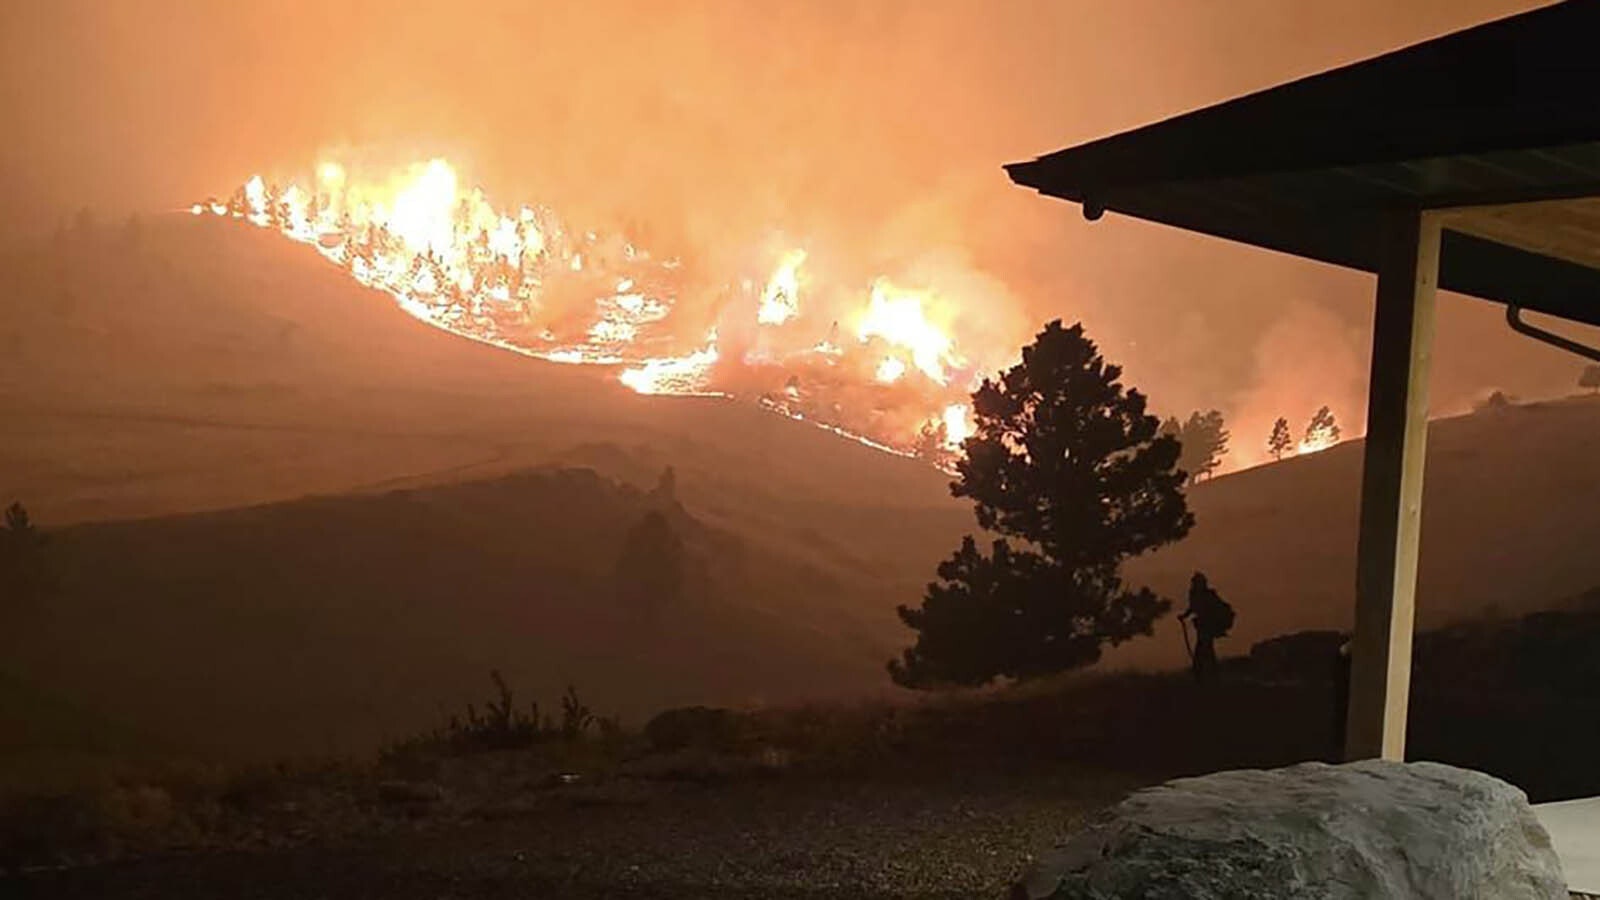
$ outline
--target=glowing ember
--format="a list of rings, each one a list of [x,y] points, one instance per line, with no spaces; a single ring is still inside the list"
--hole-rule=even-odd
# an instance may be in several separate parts
[[[659,259],[624,235],[570,227],[549,210],[535,205],[499,211],[442,158],[375,176],[335,161],[321,162],[309,178],[279,182],[256,174],[234,191],[226,204],[212,199],[189,207],[189,212],[241,219],[312,247],[360,284],[389,292],[406,312],[444,330],[522,354],[560,363],[620,366],[620,383],[640,393],[751,398],[765,408],[894,453],[909,454],[924,424],[941,422],[953,448],[971,432],[965,383],[973,371],[953,336],[955,303],[929,289],[909,290],[882,276],[864,285],[812,285],[804,248],[750,261],[764,276],[748,271],[719,282],[673,258]],[[984,368],[998,368],[1014,357],[1017,342],[997,340]],[[678,321],[679,299],[692,296],[687,309],[713,312],[698,328]],[[679,336],[710,327],[703,343],[685,345]],[[727,347],[719,346],[717,325],[726,321]],[[841,323],[855,338],[840,336]]]

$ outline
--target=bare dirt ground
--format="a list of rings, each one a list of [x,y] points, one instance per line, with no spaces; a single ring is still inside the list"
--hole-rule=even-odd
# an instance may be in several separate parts
[[[852,780],[783,779],[717,786],[673,784],[640,794],[594,797],[500,821],[441,831],[274,851],[193,855],[26,875],[4,886],[8,897],[243,898],[508,898],[512,897],[817,898],[1000,897],[1036,854],[1064,836],[1088,812],[1116,799],[1136,782],[1088,770],[990,772],[976,759],[964,777],[901,775]]]

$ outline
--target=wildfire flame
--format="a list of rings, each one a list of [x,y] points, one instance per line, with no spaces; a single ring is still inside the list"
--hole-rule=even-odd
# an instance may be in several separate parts
[[[708,288],[686,284],[679,259],[658,259],[621,234],[578,231],[543,206],[496,209],[478,188],[467,188],[453,165],[438,158],[372,177],[334,161],[321,162],[310,177],[277,185],[255,174],[223,202],[214,198],[189,207],[188,212],[241,219],[310,246],[362,284],[389,292],[405,311],[437,327],[503,348],[555,362],[616,366],[620,382],[639,393],[749,397],[765,408],[892,452],[909,453],[921,428],[942,425],[952,449],[973,431],[966,399],[973,370],[955,339],[953,299],[878,277],[863,287],[809,283],[807,250],[793,246],[770,257],[765,279],[738,272],[721,286],[715,318],[701,341],[682,346],[676,313],[680,298]],[[989,357],[996,367],[1015,354],[1007,345]],[[855,339],[839,335],[841,320]]]
[[[805,250],[795,249],[785,253],[776,270],[767,283],[757,315],[757,322],[764,325],[781,325],[798,315],[799,269],[806,258]]]
[[[857,326],[857,335],[864,342],[877,337],[908,356],[914,366],[940,385],[948,381],[947,367],[959,366],[960,361],[952,355],[953,340],[947,333],[929,321],[924,311],[922,295],[897,288],[881,277],[873,283],[868,303]]]
[[[1305,455],[1319,452],[1334,446],[1340,442],[1338,438],[1326,433],[1322,433],[1300,440],[1296,446],[1296,455]]]

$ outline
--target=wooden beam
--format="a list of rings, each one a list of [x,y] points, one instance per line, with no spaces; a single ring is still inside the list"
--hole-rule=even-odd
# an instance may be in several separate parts
[[[1435,293],[1439,264],[1440,226],[1435,214],[1405,210],[1385,219],[1379,263],[1362,487],[1356,587],[1356,610],[1345,751],[1347,759],[1375,758],[1403,760],[1409,691],[1427,423],[1428,385],[1434,326]]]
[[[1526,251],[1594,268],[1600,268],[1600,196],[1589,196],[1575,199],[1447,209],[1440,212],[1442,226]]]

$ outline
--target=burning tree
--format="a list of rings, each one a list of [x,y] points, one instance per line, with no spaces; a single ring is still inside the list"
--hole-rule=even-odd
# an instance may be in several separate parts
[[[1301,445],[1302,449],[1319,450],[1340,442],[1341,431],[1330,408],[1325,405],[1317,410],[1308,424]]]
[[[1090,664],[1099,658],[1102,647],[1151,632],[1153,622],[1171,606],[1147,589],[1126,590],[1118,573],[1122,561],[1184,537],[1194,523],[1183,496],[1178,441],[1158,433],[1159,419],[1147,414],[1145,396],[1120,384],[1121,368],[1107,363],[1079,324],[1067,329],[1052,321],[1022,353],[1022,361],[994,381],[986,379],[972,397],[977,428],[965,444],[952,494],[973,499],[980,527],[1003,535],[985,552],[971,536],[941,565],[919,608],[899,607],[900,618],[918,633],[917,643],[888,665],[892,679],[902,686],[982,685],[998,677],[1025,679]]]
[[[232,192],[227,204],[227,213],[233,216],[240,217],[249,215],[252,210],[245,188],[242,184]]]
[[[1293,440],[1289,428],[1288,420],[1283,417],[1279,417],[1274,424],[1268,440],[1268,446],[1269,452],[1275,460],[1281,461],[1283,454],[1290,451],[1293,446]]]

